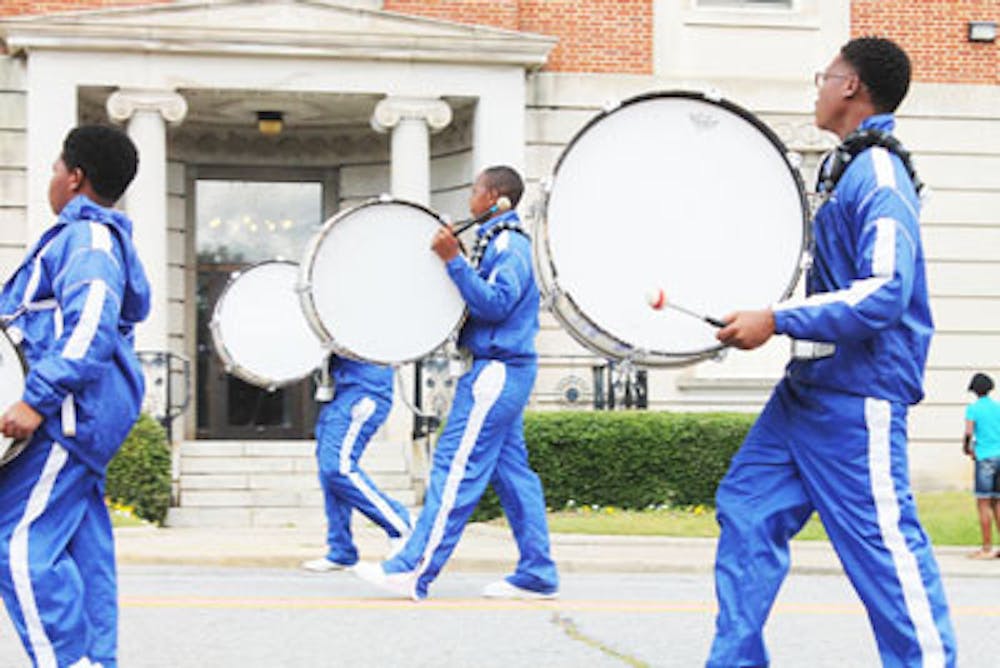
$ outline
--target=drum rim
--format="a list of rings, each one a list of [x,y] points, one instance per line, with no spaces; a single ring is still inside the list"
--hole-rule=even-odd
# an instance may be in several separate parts
[[[0,436],[0,447],[4,448],[0,456],[0,468],[9,463],[19,455],[27,446],[31,439],[9,439],[9,441],[4,447],[3,440],[8,440],[7,437]],[[19,362],[21,368],[23,380],[26,383],[29,367],[25,356],[19,345],[15,343],[8,333],[9,323],[0,323],[0,333],[14,351]],[[7,406],[0,409],[5,410]]]
[[[231,273],[229,280],[216,301],[209,324],[214,349],[222,362],[226,372],[250,384],[272,391],[297,383],[309,377],[314,371],[322,366],[326,357],[320,360],[317,366],[298,376],[281,379],[269,378],[251,371],[237,362],[225,344],[221,335],[220,306],[224,301],[225,296],[239,277],[253,270],[266,265],[289,265],[297,269],[296,276],[300,275],[298,271],[299,265],[295,262],[283,259],[270,259],[257,262]],[[295,291],[299,292],[299,286],[296,282]]]
[[[364,356],[336,340],[320,318],[311,288],[316,257],[320,246],[333,227],[349,215],[369,206],[384,204],[399,204],[419,209],[433,217],[441,227],[449,227],[443,216],[424,204],[403,198],[383,195],[371,198],[331,216],[313,236],[307,245],[300,266],[299,296],[302,309],[314,331],[323,343],[337,355],[359,361],[392,366],[415,362],[424,358],[456,336],[464,325],[468,315],[468,306],[463,303],[462,313],[443,341],[431,350],[415,356],[400,360],[387,360]],[[463,243],[459,240],[460,253],[464,256],[468,256]]]
[[[579,141],[594,125],[627,107],[644,101],[666,98],[677,98],[693,100],[718,106],[740,117],[760,132],[775,149],[796,186],[802,218],[800,260],[808,247],[811,213],[803,179],[788,159],[788,149],[772,129],[748,110],[732,101],[703,91],[679,89],[668,89],[642,93],[625,99],[593,116],[577,131],[563,149],[543,187],[543,195],[540,215],[536,218],[534,251],[535,271],[543,297],[543,302],[573,338],[593,352],[619,360],[628,360],[644,366],[657,367],[685,366],[718,356],[727,348],[721,344],[704,349],[687,352],[671,352],[642,349],[610,332],[579,307],[572,295],[559,284],[558,271],[552,259],[548,222],[549,203],[557,176],[562,165]],[[578,332],[567,316],[558,309],[560,298],[568,301],[576,315],[606,339],[629,352],[623,355],[597,343]],[[778,301],[789,298],[801,278],[803,269],[801,261],[796,263],[788,282]],[[546,283],[546,272],[541,271],[543,261],[548,267],[552,285]]]

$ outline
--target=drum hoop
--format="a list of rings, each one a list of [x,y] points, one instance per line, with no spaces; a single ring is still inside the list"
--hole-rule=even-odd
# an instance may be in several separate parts
[[[315,369],[310,370],[299,376],[278,381],[255,373],[239,364],[232,355],[225,343],[221,335],[220,307],[231,287],[240,276],[264,265],[280,264],[298,267],[297,263],[288,260],[278,259],[271,259],[258,262],[232,273],[229,280],[217,299],[209,325],[215,350],[223,364],[226,372],[253,385],[272,391],[290,385],[297,383],[309,377]]]
[[[337,355],[359,361],[387,365],[399,365],[418,361],[430,354],[433,350],[414,357],[401,360],[383,360],[366,357],[338,342],[320,319],[317,306],[311,289],[316,256],[321,245],[334,226],[351,214],[367,207],[380,204],[398,204],[415,208],[427,213],[437,221],[440,226],[448,227],[442,216],[425,205],[411,200],[386,196],[381,196],[368,199],[357,205],[339,212],[327,220],[307,244],[300,267],[299,295],[302,308],[307,320],[321,341]],[[443,343],[460,331],[466,320],[468,312],[467,306]],[[460,254],[468,256],[464,245],[459,239]]]
[[[720,345],[689,352],[670,352],[643,350],[613,334],[592,319],[559,284],[558,271],[554,264],[548,232],[548,217],[549,203],[559,170],[580,139],[594,126],[603,120],[633,104],[661,98],[681,98],[714,104],[742,118],[759,131],[775,148],[796,186],[802,218],[802,242],[799,253],[800,259],[807,246],[811,214],[802,177],[787,158],[787,148],[774,131],[746,109],[724,98],[711,96],[703,92],[687,90],[665,90],[644,93],[628,98],[611,108],[599,112],[580,128],[564,148],[553,168],[548,186],[544,189],[541,214],[535,225],[535,251],[536,273],[543,288],[545,271],[540,271],[543,258],[549,267],[552,285],[544,285],[544,290],[551,305],[550,310],[574,339],[597,354],[611,356],[617,359],[626,359],[642,365],[657,367],[684,366],[718,356],[726,346]],[[603,348],[577,331],[574,324],[558,309],[558,298],[568,300],[577,315],[595,330],[618,347],[631,351],[632,354],[622,355]],[[788,299],[802,275],[802,262],[798,262],[779,300]],[[544,259],[540,254],[543,247],[545,251]]]
[[[0,467],[5,466],[17,457],[27,446],[30,442],[30,439],[26,439],[14,440],[12,439],[0,456]],[[7,332],[8,326],[5,324],[0,324],[0,334],[10,345],[10,347],[14,350],[22,371],[22,375],[26,380],[29,367],[25,356],[19,345],[15,344],[13,340]],[[0,407],[0,410],[6,410],[7,407]]]

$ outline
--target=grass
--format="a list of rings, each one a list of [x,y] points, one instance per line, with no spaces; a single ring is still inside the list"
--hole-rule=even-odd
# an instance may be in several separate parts
[[[146,521],[136,515],[133,508],[113,502],[108,501],[108,508],[113,528],[140,526],[149,525]]]
[[[622,535],[653,535],[687,537],[718,537],[718,530],[713,507],[695,506],[684,508],[660,508],[641,511],[624,510],[611,507],[600,508],[582,507],[549,513],[549,526],[553,533]],[[925,529],[936,545],[978,545],[980,541],[978,524],[973,497],[969,492],[930,492],[916,495],[919,515]],[[815,514],[796,538],[803,540],[826,540],[826,532]]]

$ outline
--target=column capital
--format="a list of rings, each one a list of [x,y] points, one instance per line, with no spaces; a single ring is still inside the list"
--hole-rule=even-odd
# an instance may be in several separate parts
[[[449,105],[439,98],[427,98],[400,96],[387,96],[376,104],[371,120],[371,126],[378,132],[384,133],[395,127],[404,119],[412,119],[424,121],[432,132],[442,130],[452,121],[452,111]]]
[[[187,114],[188,108],[186,101],[183,96],[174,91],[165,89],[119,89],[110,95],[106,102],[106,109],[110,118],[116,122],[123,122],[129,119],[138,111],[151,111],[159,113],[165,121],[175,125],[180,123]]]

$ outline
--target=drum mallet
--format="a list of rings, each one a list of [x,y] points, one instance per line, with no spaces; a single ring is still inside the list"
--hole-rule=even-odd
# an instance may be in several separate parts
[[[699,319],[717,328],[722,328],[726,326],[726,323],[719,319],[705,314],[699,313],[672,302],[668,300],[664,291],[662,288],[657,288],[647,293],[647,301],[651,308],[658,311],[668,307],[680,312]]]
[[[456,224],[452,231],[455,236],[457,236],[473,225],[484,222],[496,214],[508,211],[511,207],[511,203],[509,198],[501,195],[491,207],[478,216],[468,219],[460,221]]]

